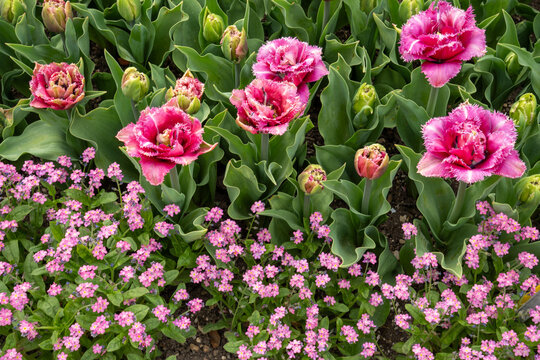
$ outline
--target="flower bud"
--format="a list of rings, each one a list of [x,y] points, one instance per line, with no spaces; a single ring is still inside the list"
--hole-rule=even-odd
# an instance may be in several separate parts
[[[326,173],[320,165],[310,164],[298,177],[298,181],[300,189],[306,194],[311,195],[315,194],[325,187],[321,183],[327,179]]]
[[[353,99],[353,109],[355,113],[364,112],[369,111],[369,115],[373,113],[373,106],[376,101],[378,97],[374,86],[366,83],[362,83],[362,84],[357,91]]]
[[[406,23],[408,19],[422,11],[423,5],[423,1],[421,0],[404,0],[400,3],[399,8],[399,16],[402,22]]]
[[[174,88],[169,88],[166,93],[166,100],[168,101],[167,105],[179,107],[189,114],[195,114],[200,108],[201,104],[200,100],[204,92],[204,84],[194,77],[189,68],[180,79],[178,79]]]
[[[377,0],[361,0],[360,3],[360,7],[363,12],[367,14],[369,14],[377,5]]]
[[[540,175],[533,175],[523,179],[524,183],[521,190],[520,197],[519,196],[520,201],[524,203],[533,200],[536,196],[540,196]]]
[[[21,0],[0,0],[0,17],[11,23],[15,23],[20,15],[24,13],[25,9],[23,3],[22,5]]]
[[[513,52],[509,52],[505,58],[506,68],[509,75],[514,76],[518,74],[521,69],[521,65],[519,64],[517,55]]]
[[[145,96],[149,89],[149,80],[147,76],[143,73],[137,71],[135,67],[128,67],[125,71],[122,78],[121,86],[123,94],[131,99],[135,102],[139,101]]]
[[[356,152],[354,162],[355,169],[360,176],[372,180],[379,178],[385,171],[389,162],[389,158],[384,147],[379,144],[373,144],[360,149]]]
[[[141,9],[141,4],[140,0],[117,0],[117,9],[120,14],[126,21],[131,22],[135,21],[140,15]]]
[[[229,60],[237,63],[244,59],[246,55],[248,50],[247,45],[247,35],[245,29],[240,32],[235,25],[231,25],[226,28],[223,34],[221,41],[221,45],[222,51],[225,57]]]
[[[45,0],[42,10],[42,16],[43,22],[45,26],[48,30],[52,32],[61,33],[65,31],[66,23],[69,18],[73,18],[73,15],[70,3],[70,1],[64,2],[64,0]]]
[[[203,22],[203,36],[205,40],[209,42],[214,43],[220,40],[223,34],[224,22],[221,16],[210,12],[206,6],[205,10]]]
[[[519,98],[519,100],[514,103],[511,108],[509,114],[516,124],[520,126],[520,119],[523,118],[524,120],[524,125],[528,126],[532,124],[535,119],[536,112],[537,102],[535,95],[531,93],[526,93]]]

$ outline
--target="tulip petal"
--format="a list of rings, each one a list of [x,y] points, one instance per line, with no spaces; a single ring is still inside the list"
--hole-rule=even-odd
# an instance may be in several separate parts
[[[444,86],[448,81],[454,77],[460,72],[461,66],[461,62],[455,62],[451,61],[440,63],[436,63],[425,61],[421,67],[422,71],[426,76],[430,84],[434,87],[438,88]]]
[[[494,173],[505,177],[514,178],[518,178],[522,176],[526,169],[525,163],[519,158],[519,154],[516,150],[512,150],[509,156],[503,159],[499,167]]]
[[[174,162],[166,161],[162,161],[158,159],[154,158],[150,158],[145,156],[141,156],[140,160],[140,164],[142,169],[143,174],[150,184],[155,186],[161,184],[164,180],[165,175],[176,165]]]
[[[449,175],[448,171],[446,168],[445,164],[443,164],[442,159],[429,152],[428,152],[423,155],[417,166],[417,172],[426,177],[448,177]]]

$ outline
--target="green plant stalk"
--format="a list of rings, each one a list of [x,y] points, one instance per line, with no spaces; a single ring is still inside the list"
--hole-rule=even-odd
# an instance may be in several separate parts
[[[310,195],[305,193],[304,198],[303,213],[304,217],[309,217],[310,215]]]
[[[180,184],[178,176],[178,171],[176,165],[169,173],[170,177],[171,187],[176,190],[181,194]]]
[[[235,83],[235,88],[239,88],[240,84],[240,79],[241,67],[239,63],[234,63],[234,67]]]
[[[261,160],[268,160],[269,146],[269,134],[267,134],[263,133],[262,135],[261,133]]]
[[[368,179],[366,178],[363,195],[362,202],[362,213],[364,214],[368,214],[369,210],[369,201],[372,185],[373,180]]]
[[[435,108],[437,101],[439,90],[439,88],[433,87],[431,87],[428,102],[426,109],[428,116],[432,117],[434,116]]]
[[[467,185],[465,182],[460,181],[459,184],[458,190],[456,195],[456,199],[454,203],[454,205],[448,218],[449,223],[451,223],[451,224],[456,222],[459,215],[463,206]]]
[[[61,36],[63,47],[64,52],[67,58],[69,58],[69,55],[68,50],[66,44],[66,37],[64,31],[63,33],[62,31]]]
[[[135,121],[137,121],[139,117],[139,113],[136,107],[134,100],[131,99],[130,102],[131,102],[131,106]]]
[[[322,29],[323,31],[326,26],[328,22],[330,10],[330,1],[328,0],[324,0],[323,20]]]

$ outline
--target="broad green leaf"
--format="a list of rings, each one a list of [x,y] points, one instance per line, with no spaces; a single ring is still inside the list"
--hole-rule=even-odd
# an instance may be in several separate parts
[[[223,183],[227,188],[227,191],[232,204],[229,205],[228,212],[229,216],[234,219],[246,219],[251,217],[250,210],[249,210],[252,204],[259,199],[266,189],[264,185],[258,183],[258,181],[255,175],[251,169],[237,160],[230,160],[226,168]]]

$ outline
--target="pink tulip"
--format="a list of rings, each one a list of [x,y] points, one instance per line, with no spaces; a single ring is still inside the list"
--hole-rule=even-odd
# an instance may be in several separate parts
[[[477,28],[472,8],[470,6],[466,11],[456,8],[441,0],[435,8],[436,2],[431,3],[429,9],[410,18],[402,29],[399,49],[404,61],[425,60],[422,64],[422,71],[426,76],[433,87],[441,87],[460,72],[462,61],[467,61],[474,57],[478,57],[484,55],[486,51],[486,45],[485,30]]]
[[[152,185],[158,185],[162,183],[166,174],[177,165],[187,165],[196,160],[198,156],[214,149],[217,144],[210,145],[202,140],[203,130],[199,121],[193,118],[177,107],[165,106],[160,108],[148,108],[143,111],[137,123],[128,125],[119,131],[116,137],[124,143],[130,156],[139,157],[143,174]]]
[[[204,84],[193,76],[190,70],[188,69],[181,78],[177,80],[174,88],[171,87],[166,93],[167,106],[177,106],[179,107],[189,114],[194,114],[199,110],[201,103],[200,101],[204,92]]]
[[[33,97],[29,105],[38,108],[51,108],[55,110],[66,110],[71,108],[85,96],[84,89],[85,79],[75,64],[59,63],[52,63],[47,65],[43,65],[36,63],[30,83],[30,87]]]
[[[354,160],[355,169],[360,176],[372,180],[376,179],[383,175],[386,170],[389,163],[389,157],[384,147],[379,144],[373,144],[360,149],[356,152]]]
[[[291,83],[285,81],[281,82],[263,79],[256,79],[243,90],[233,90],[230,100],[232,104],[236,106],[238,113],[236,123],[245,130],[254,134],[261,133],[277,135],[282,135],[287,130],[289,122],[302,114],[306,104],[300,99],[297,93],[297,88]]]
[[[258,50],[257,61],[253,66],[253,71],[257,79],[267,79],[279,81],[287,81],[292,83],[297,86],[302,101],[307,102],[309,97],[309,90],[306,84],[309,82],[313,82],[328,74],[328,70],[323,62],[321,57],[322,49],[318,47],[309,45],[295,38],[285,37],[268,42]]]
[[[427,151],[418,164],[417,168],[419,173],[427,177],[436,177],[453,178],[468,183],[480,182],[485,176],[496,175],[513,178],[521,177],[527,167],[520,159],[518,153],[514,148],[517,135],[514,123],[504,114],[497,112],[491,112],[478,106],[465,103],[456,108],[446,117],[433,118],[424,125],[423,130],[424,143]]]

